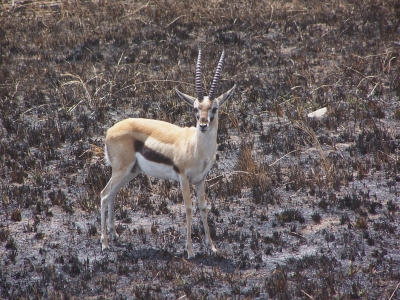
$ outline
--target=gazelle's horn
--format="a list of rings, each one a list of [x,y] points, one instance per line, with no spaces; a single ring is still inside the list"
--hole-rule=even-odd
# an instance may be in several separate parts
[[[209,100],[214,100],[217,87],[217,86],[219,82],[220,75],[222,68],[225,55],[225,50],[223,49],[220,59],[218,63],[216,72],[210,89],[209,96]]]
[[[204,98],[202,90],[201,77],[201,46],[199,46],[199,50],[197,62],[196,69],[196,87],[197,97],[199,102],[203,101]]]

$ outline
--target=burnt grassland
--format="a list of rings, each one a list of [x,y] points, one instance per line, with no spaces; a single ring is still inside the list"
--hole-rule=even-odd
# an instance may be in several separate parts
[[[400,295],[399,199],[400,195],[400,64],[400,6],[397,1],[348,0],[338,1],[195,1],[150,1],[111,1],[27,1],[1,1],[0,31],[0,299],[185,299],[398,299]],[[219,55],[224,46],[227,54],[219,91],[226,91],[235,82],[238,86],[236,95],[220,112],[217,160],[208,177],[206,192],[210,203],[209,225],[219,254],[214,257],[206,247],[199,212],[195,211],[192,234],[196,259],[185,260],[185,216],[178,184],[141,175],[120,191],[116,199],[117,230],[121,239],[111,244],[111,249],[102,254],[100,243],[99,194],[111,175],[103,160],[104,131],[116,122],[128,117],[145,117],[168,121],[181,126],[194,126],[194,113],[172,92],[177,85],[183,92],[194,94],[195,61],[199,42],[203,45],[203,86],[209,88]],[[322,118],[308,118],[307,114],[323,107],[328,111]]]

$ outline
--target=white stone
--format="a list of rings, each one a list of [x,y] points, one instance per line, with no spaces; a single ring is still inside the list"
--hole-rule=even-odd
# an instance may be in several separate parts
[[[307,116],[310,118],[314,118],[321,119],[327,112],[327,108],[325,107],[322,108],[308,114]]]

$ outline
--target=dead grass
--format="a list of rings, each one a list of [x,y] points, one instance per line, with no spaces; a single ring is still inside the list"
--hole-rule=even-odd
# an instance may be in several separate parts
[[[105,298],[130,299],[202,299],[293,299],[356,299],[397,298],[399,277],[398,215],[399,175],[399,45],[398,41],[400,8],[396,1],[275,1],[268,4],[254,1],[231,2],[220,1],[175,2],[158,0],[133,2],[119,1],[7,1],[0,5],[0,298],[17,299],[33,297],[51,299]],[[195,61],[199,42],[204,46],[203,87],[208,90],[221,47],[228,52],[219,90],[226,90],[235,82],[238,86],[237,95],[220,112],[217,160],[208,177],[207,196],[210,201],[209,225],[220,253],[215,258],[205,249],[199,212],[195,210],[192,238],[198,257],[190,262],[184,259],[185,218],[178,184],[141,176],[121,190],[116,201],[117,230],[121,237],[108,253],[101,253],[99,242],[99,195],[111,173],[103,161],[104,132],[115,122],[128,117],[144,117],[164,120],[182,126],[194,125],[193,111],[178,101],[173,91],[177,86],[186,93],[193,94]],[[307,119],[306,114],[321,107],[328,107],[328,114],[320,120]]]

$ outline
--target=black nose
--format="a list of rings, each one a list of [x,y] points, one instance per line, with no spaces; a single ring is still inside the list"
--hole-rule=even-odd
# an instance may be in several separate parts
[[[207,124],[199,124],[199,125],[201,129],[205,129],[207,126]]]

